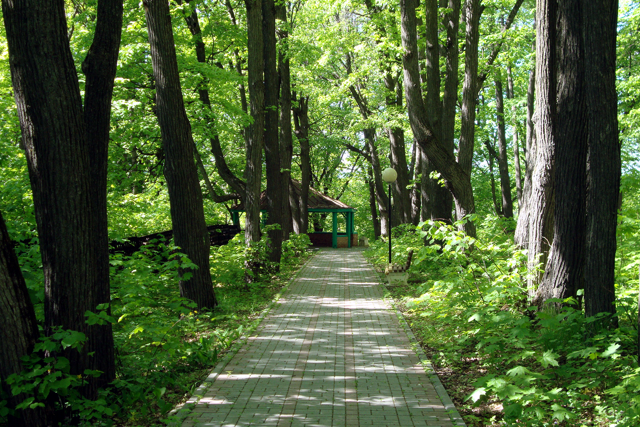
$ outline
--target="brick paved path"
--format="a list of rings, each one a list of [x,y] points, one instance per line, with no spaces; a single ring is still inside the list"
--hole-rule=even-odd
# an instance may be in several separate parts
[[[190,402],[197,402],[185,420],[183,426],[441,426],[465,426],[434,373],[426,374],[396,313],[383,299],[378,277],[357,249],[320,250],[307,264],[252,337],[224,367],[220,366],[198,390]]]

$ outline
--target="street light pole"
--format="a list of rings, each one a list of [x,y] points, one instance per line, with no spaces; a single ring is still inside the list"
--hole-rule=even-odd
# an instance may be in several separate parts
[[[392,253],[391,232],[391,185],[389,182],[388,187],[388,219],[388,230],[389,252],[389,265],[391,265],[392,261]]]
[[[382,173],[382,179],[388,183],[388,190],[389,194],[388,199],[388,229],[389,251],[389,266],[391,266],[392,260],[392,254],[391,231],[391,185],[397,178],[397,172],[392,168],[386,168]]]

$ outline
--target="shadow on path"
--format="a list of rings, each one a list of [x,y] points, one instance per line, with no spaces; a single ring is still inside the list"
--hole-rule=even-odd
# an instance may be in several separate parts
[[[319,252],[310,260],[252,337],[225,366],[218,366],[190,400],[193,407],[181,426],[402,426],[465,426],[435,375],[425,373],[419,357],[412,349],[410,341],[394,310],[383,299],[383,293],[376,274],[358,249],[327,249]]]

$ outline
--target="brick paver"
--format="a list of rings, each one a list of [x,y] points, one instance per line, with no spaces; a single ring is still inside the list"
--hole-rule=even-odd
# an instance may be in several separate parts
[[[218,367],[190,401],[195,404],[181,426],[418,426],[431,427],[465,426],[434,373],[425,373],[420,358],[412,349],[410,340],[394,309],[384,300],[379,278],[357,249],[320,250],[307,264],[252,337],[224,367]]]

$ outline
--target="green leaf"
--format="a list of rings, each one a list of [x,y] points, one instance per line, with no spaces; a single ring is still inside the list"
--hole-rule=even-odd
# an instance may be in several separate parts
[[[86,340],[86,336],[84,333],[77,331],[68,331],[68,335],[61,340],[61,343],[64,349],[70,347],[74,348],[78,348],[82,346]]]
[[[504,414],[506,419],[510,419],[511,420],[519,418],[522,414],[522,410],[523,408],[521,404],[517,403],[513,403],[504,407]]]
[[[541,364],[544,368],[546,368],[550,366],[554,366],[556,367],[560,365],[557,361],[557,359],[558,355],[552,351],[548,349],[542,356],[539,360]]]
[[[475,403],[479,401],[482,396],[486,395],[486,389],[483,387],[481,387],[477,389],[464,400],[466,401],[470,399]]]
[[[601,355],[601,357],[609,357],[616,354],[618,349],[621,347],[619,344],[615,344],[615,343],[609,346],[606,351],[604,351]]]
[[[525,375],[531,372],[530,370],[523,366],[517,366],[511,369],[512,370],[507,371],[507,375],[514,377],[519,376]]]

